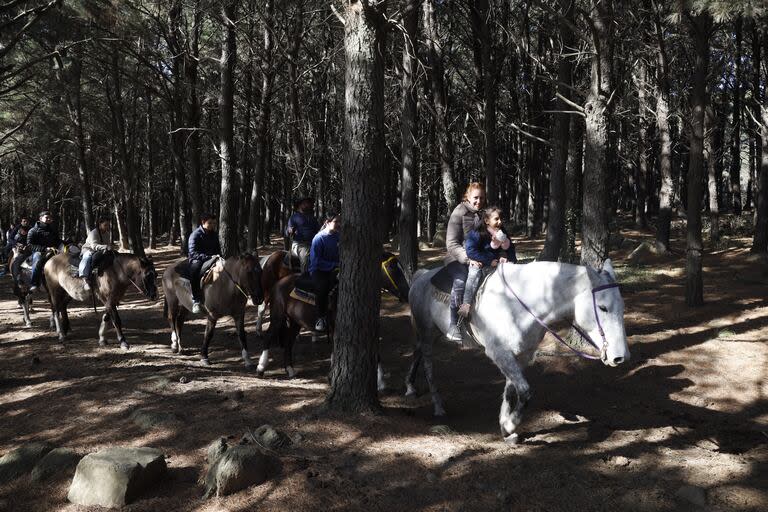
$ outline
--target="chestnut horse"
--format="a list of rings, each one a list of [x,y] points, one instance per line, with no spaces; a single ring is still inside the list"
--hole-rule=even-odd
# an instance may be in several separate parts
[[[300,265],[289,267],[283,263],[289,251],[279,250],[261,258],[261,265],[262,269],[261,280],[261,285],[263,293],[263,303],[259,306],[256,323],[256,329],[257,333],[261,333],[265,314],[271,303],[273,289],[278,281],[297,272]]]
[[[269,350],[274,343],[278,343],[284,349],[284,366],[289,377],[293,378],[296,373],[293,367],[292,348],[300,329],[304,328],[314,332],[314,326],[318,318],[316,306],[290,296],[300,274],[293,274],[281,279],[275,286],[272,293],[272,303],[270,311],[270,326],[264,341],[264,346],[257,369],[258,375],[262,377],[266,369],[269,357]],[[409,285],[402,267],[397,258],[390,253],[384,253],[381,262],[381,289],[389,292],[402,302],[408,302]],[[335,301],[335,291],[332,291],[329,300],[329,339],[332,339],[334,321]],[[379,371],[380,388],[381,384],[382,371]]]

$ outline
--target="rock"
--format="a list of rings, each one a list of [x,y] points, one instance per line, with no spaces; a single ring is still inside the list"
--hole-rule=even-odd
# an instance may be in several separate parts
[[[133,501],[165,475],[167,468],[162,450],[145,447],[111,447],[87,455],[81,459],[77,466],[75,475],[69,489],[68,498],[70,502],[81,505],[96,505],[112,508],[121,507]]]
[[[446,230],[442,229],[437,231],[434,236],[432,241],[431,248],[446,248]]]
[[[451,429],[451,427],[447,425],[435,425],[430,428],[430,432],[434,434],[443,435],[449,435],[454,433],[453,429]]]
[[[428,472],[426,475],[426,480],[431,483],[434,483],[438,481],[438,476],[431,472]]]
[[[679,488],[675,493],[675,497],[683,501],[686,501],[698,506],[702,507],[706,505],[706,491],[699,487],[686,485]]]
[[[301,433],[297,432],[290,436],[290,441],[291,445],[297,445],[301,443],[304,439],[303,435]]]
[[[172,413],[152,411],[140,409],[136,409],[130,416],[131,421],[140,428],[147,430],[151,430],[155,428],[176,424],[179,422],[179,418]]]
[[[266,424],[259,427],[251,433],[249,432],[242,438],[248,442],[254,441],[262,447],[272,450],[277,450],[291,444],[291,439],[284,433],[276,429],[268,424]]]
[[[226,438],[222,437],[210,443],[207,449],[207,460],[209,464],[213,464],[228,448],[227,442]]]
[[[162,376],[154,376],[146,379],[141,383],[139,384],[138,388],[144,391],[159,392],[166,388],[171,384],[171,380],[169,378]]]
[[[426,251],[430,249],[431,249],[431,247],[429,243],[423,241],[419,241],[418,245],[420,251]]]
[[[46,443],[31,443],[15,449],[5,454],[0,460],[0,483],[7,482],[31,471],[40,460],[54,447]]]
[[[643,242],[626,258],[628,265],[635,266],[641,266],[653,263],[659,260],[662,255],[655,244],[650,242]]]
[[[31,479],[34,483],[64,476],[70,477],[75,470],[78,463],[82,456],[70,448],[56,448],[47,453],[35,466],[31,473]]]
[[[612,459],[613,464],[616,466],[625,467],[630,465],[631,461],[631,460],[626,457],[622,456],[617,456]]]
[[[251,486],[260,484],[266,481],[273,460],[263,453],[254,445],[239,445],[230,448],[220,455],[210,467],[205,477],[205,497],[228,495]]]
[[[179,382],[182,384],[185,384],[189,382],[190,382],[190,380],[187,376],[183,375],[179,378]]]

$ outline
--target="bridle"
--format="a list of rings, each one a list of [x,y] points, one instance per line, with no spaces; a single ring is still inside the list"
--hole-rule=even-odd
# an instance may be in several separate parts
[[[224,266],[225,261],[222,261],[222,270],[224,273],[231,281],[239,292],[245,297],[247,302],[250,297],[243,289],[240,283],[236,280],[234,278],[228,270]],[[255,272],[255,266],[253,271],[252,269],[251,272]],[[257,265],[258,265],[258,260],[256,261]]]
[[[594,316],[601,337],[602,345],[598,345],[590,336],[574,323],[570,323],[574,330],[600,352],[600,357],[585,353],[574,348],[570,345],[559,335],[542,321],[520,297],[506,281],[505,275],[501,272],[501,278],[504,285],[512,294],[526,311],[547,331],[570,350],[579,356],[586,359],[605,361],[607,355],[608,341],[597,311],[596,294],[606,290],[619,287],[619,283],[610,283],[598,286],[591,289]]]
[[[149,297],[149,293],[148,288],[144,284],[144,289],[140,288],[136,283],[131,276],[125,269],[120,261],[118,257],[119,253],[114,254],[114,261],[116,261],[122,272],[128,279],[133,286],[142,294],[146,297]]]

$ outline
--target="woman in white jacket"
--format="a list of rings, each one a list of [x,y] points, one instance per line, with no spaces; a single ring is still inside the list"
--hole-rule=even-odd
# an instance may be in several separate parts
[[[103,253],[109,250],[113,250],[110,233],[110,219],[107,217],[100,217],[96,227],[89,232],[86,241],[82,247],[82,258],[79,265],[78,272],[78,277],[83,278],[84,290],[90,290],[90,285],[89,281],[93,265],[94,259],[99,253]]]

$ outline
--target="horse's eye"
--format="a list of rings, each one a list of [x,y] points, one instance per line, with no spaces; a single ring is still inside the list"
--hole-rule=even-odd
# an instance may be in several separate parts
[[[598,306],[601,311],[605,312],[609,311],[608,310],[605,306],[601,305],[599,306]]]

